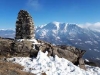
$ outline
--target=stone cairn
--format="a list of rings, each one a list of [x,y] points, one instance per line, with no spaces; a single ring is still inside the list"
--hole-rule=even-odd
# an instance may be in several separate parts
[[[34,36],[34,24],[32,20],[32,18],[27,11],[23,10],[20,10],[18,14],[17,20],[16,23],[16,32],[15,39],[30,39],[34,38],[35,34]]]

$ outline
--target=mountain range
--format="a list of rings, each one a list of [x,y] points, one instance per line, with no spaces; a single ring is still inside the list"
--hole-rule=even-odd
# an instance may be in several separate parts
[[[79,26],[80,25],[74,24],[63,23],[57,22],[52,22],[50,23],[36,27],[35,28],[35,35],[36,39],[38,39],[46,41],[56,45],[67,45],[74,46],[83,50],[86,50],[86,52],[84,56],[84,58],[91,60],[99,61],[100,63],[100,46],[99,48],[100,44],[100,33],[99,31],[88,28],[84,28]],[[2,29],[4,30],[0,30],[0,35],[1,37],[10,38],[14,38],[15,36],[15,31],[13,30],[6,30]]]

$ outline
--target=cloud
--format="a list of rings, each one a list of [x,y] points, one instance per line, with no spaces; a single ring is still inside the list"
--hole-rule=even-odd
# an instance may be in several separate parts
[[[87,28],[96,29],[100,30],[100,22],[95,22],[97,23],[91,23],[79,24],[80,27]]]
[[[27,5],[31,7],[35,10],[36,10],[40,9],[41,5],[39,2],[39,0],[28,0],[28,1]]]

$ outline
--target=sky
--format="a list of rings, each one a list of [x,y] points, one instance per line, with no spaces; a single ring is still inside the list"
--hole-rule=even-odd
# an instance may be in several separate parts
[[[49,23],[50,22],[58,21],[59,22],[70,23],[74,23],[86,26],[93,26],[91,25],[98,27],[96,28],[100,27],[100,0],[0,0],[0,29],[14,29],[16,24],[15,24],[16,22],[18,13],[21,9],[26,10],[29,12],[33,19],[35,25],[37,26]]]

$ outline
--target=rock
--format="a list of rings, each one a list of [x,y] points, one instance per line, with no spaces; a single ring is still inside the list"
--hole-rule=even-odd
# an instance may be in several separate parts
[[[14,43],[13,42],[11,47],[13,52],[12,51],[13,54],[11,55],[16,56],[30,56],[30,52],[33,47],[32,46],[32,42],[31,41],[27,41],[25,40],[20,42],[16,41]]]
[[[80,58],[83,56],[86,51],[84,50],[82,50],[78,48],[71,46],[61,45],[59,46],[58,44],[58,47],[64,50],[67,50],[75,54]]]
[[[79,67],[82,69],[86,70],[85,64],[83,59],[81,57],[79,60]]]
[[[55,55],[56,55],[61,58],[64,58],[74,63],[80,64],[79,63],[79,57],[80,59],[83,55],[85,51],[83,50],[81,50],[72,46],[62,46],[64,45],[60,46],[53,46],[52,44],[38,40],[41,44],[40,45],[36,45],[36,49],[41,50],[43,52],[49,51],[48,52],[48,56],[52,56],[55,57]],[[73,51],[73,49],[74,49],[74,50]]]
[[[86,62],[88,61],[84,61],[86,65],[87,64],[88,65],[97,67],[98,66],[100,67],[99,65],[97,65],[98,64],[92,61]]]
[[[85,69],[85,67],[83,63],[83,60],[79,59],[83,56],[84,52],[85,51],[75,48],[74,49],[72,52],[71,48],[72,50],[73,48],[72,49],[70,45],[69,51],[68,49],[67,51],[66,47],[69,47],[67,46],[64,48],[61,47],[63,46],[55,46],[49,43],[41,41],[41,43],[39,44],[33,44],[33,42],[27,40],[19,41],[8,39],[1,39],[0,42],[1,46],[0,44],[0,54],[1,52],[0,56],[9,57],[17,56],[20,57],[27,57],[25,56],[36,57],[37,55],[39,50],[42,50],[40,51],[44,52],[48,51],[48,56],[52,56],[55,57],[55,55],[56,55],[61,58],[64,58],[70,61],[76,65],[77,65],[79,64],[81,68]]]
[[[16,23],[16,34],[15,39],[30,39],[34,38],[34,24],[32,20],[32,18],[27,11],[23,10],[20,10],[18,14],[17,20]]]
[[[77,61],[78,56],[75,54],[67,50],[64,50],[60,48],[57,48],[53,50],[53,56],[56,55],[58,55],[58,57],[64,58],[74,63]]]
[[[30,52],[30,57],[33,58],[31,57],[36,57],[38,53],[38,50],[36,50],[32,49]]]
[[[14,41],[9,39],[0,38],[0,57],[5,57],[3,56],[8,57],[9,57],[11,52],[11,48],[10,44]]]

